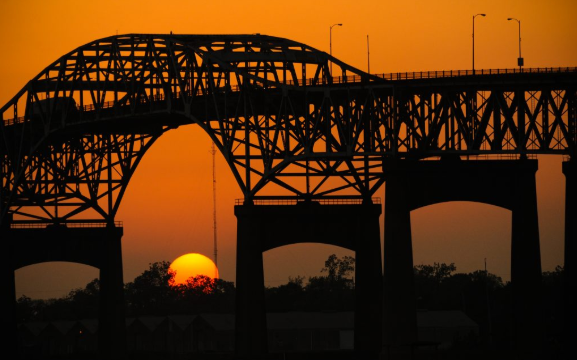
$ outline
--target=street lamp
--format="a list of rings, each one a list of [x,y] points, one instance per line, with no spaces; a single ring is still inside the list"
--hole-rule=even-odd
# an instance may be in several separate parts
[[[339,24],[334,24],[330,26],[330,54],[332,58],[332,28],[335,26],[342,26],[342,23],[337,23]],[[330,68],[331,78],[332,76],[332,60],[330,64]]]
[[[475,18],[478,16],[482,16],[484,17],[487,15],[485,14],[477,14],[473,16],[473,22],[472,41],[472,69],[474,74],[475,72],[475,64],[474,66],[475,60],[475,53],[474,32],[475,27],[474,26],[475,22]]]
[[[518,65],[521,72],[522,69],[523,64],[524,66],[524,59],[522,58],[521,51],[521,29],[520,20],[519,20],[515,18],[509,18],[506,20],[514,20],[518,22],[519,30],[519,50]]]

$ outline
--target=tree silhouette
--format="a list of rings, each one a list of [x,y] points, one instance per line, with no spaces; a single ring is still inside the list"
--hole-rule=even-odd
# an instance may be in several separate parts
[[[307,309],[307,303],[304,285],[304,277],[298,276],[294,278],[290,276],[288,283],[277,287],[267,288],[265,292],[266,298],[267,310],[270,312],[282,312],[299,310],[301,311]]]
[[[163,315],[173,304],[174,297],[172,284],[174,283],[174,272],[169,269],[171,263],[167,261],[151,263],[149,269],[145,271],[132,282],[125,285],[125,297],[127,304],[127,313],[129,316],[150,315]]]
[[[347,278],[354,272],[355,266],[355,258],[349,256],[345,256],[340,260],[335,254],[331,254],[325,262],[325,265],[321,272],[328,272],[328,281],[337,282],[342,281],[346,279],[351,280]]]
[[[565,271],[563,266],[557,266],[554,271],[549,271],[542,274],[542,286],[544,297],[543,296],[544,306],[544,320],[546,338],[545,339],[547,346],[555,350],[560,348],[561,339],[563,338],[563,324],[564,320],[563,306],[559,306],[563,303],[563,284]]]
[[[151,264],[149,269],[139,276],[135,278],[134,282],[126,284],[125,289],[127,304],[127,312],[130,316],[151,315],[194,314],[205,312],[234,312],[234,284],[220,279],[215,279],[202,275],[189,278],[185,284],[174,284],[175,273],[169,268],[170,262],[164,261]]]
[[[289,282],[285,285],[266,289],[266,297],[267,311],[324,311],[328,310],[335,311],[350,311],[354,309],[354,283],[352,279],[352,275],[354,271],[355,260],[353,257],[347,256],[340,258],[333,254],[326,259],[323,267],[320,272],[328,275],[313,276],[308,278],[308,282],[304,285],[304,278],[300,277],[293,278],[289,278]]]
[[[490,340],[496,350],[506,351],[510,346],[511,286],[496,275],[480,270],[469,273],[458,273],[454,264],[435,263],[431,265],[418,265],[414,267],[415,291],[419,308],[431,310],[462,310],[479,325],[482,338],[486,346]],[[148,269],[125,286],[126,316],[163,316],[181,314],[195,314],[211,312],[234,313],[235,291],[234,283],[202,276],[190,278],[184,285],[174,285],[174,275],[169,269],[170,262],[163,261],[150,264]],[[340,258],[333,254],[328,257],[319,275],[310,277],[305,281],[304,276],[290,277],[287,284],[265,289],[267,311],[352,311],[354,307],[354,283],[351,277],[354,273],[355,259],[348,256]],[[17,315],[20,322],[38,321],[77,320],[98,317],[100,282],[95,278],[82,289],[75,289],[61,299],[36,300],[22,295],[17,301]],[[564,268],[558,267],[553,271],[543,273],[543,291],[546,339],[548,348],[554,352],[561,336],[562,323],[561,300]]]

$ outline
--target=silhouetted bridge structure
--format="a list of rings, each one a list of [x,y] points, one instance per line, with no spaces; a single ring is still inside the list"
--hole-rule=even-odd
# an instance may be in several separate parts
[[[493,204],[512,211],[512,262],[514,344],[520,353],[538,354],[542,342],[539,291],[541,272],[535,178],[538,154],[564,155],[563,171],[567,180],[565,266],[567,290],[575,290],[577,167],[575,163],[577,108],[577,68],[427,72],[381,75],[367,74],[309,46],[286,39],[260,35],[150,35],[134,34],[98,39],[63,56],[35,77],[1,109],[0,134],[0,227],[4,244],[2,278],[4,310],[15,308],[14,270],[43,261],[72,261],[99,267],[101,284],[100,347],[103,355],[121,357],[124,342],[121,244],[122,230],[115,218],[128,183],[143,155],[164,132],[189,124],[199,125],[212,139],[224,157],[245,197],[234,209],[238,220],[236,345],[238,357],[256,356],[267,352],[262,253],[273,248],[299,242],[322,242],[356,251],[355,349],[365,355],[412,345],[417,340],[410,219],[409,211],[438,202],[464,200]],[[372,199],[385,182],[385,244],[381,250],[379,218],[383,208]],[[15,330],[14,311],[8,310],[1,326]],[[3,340],[5,348],[14,347],[16,330]],[[568,324],[575,323],[574,309],[566,307]],[[383,282],[383,289],[375,291],[373,284]],[[330,74],[331,61],[339,76]],[[566,296],[569,305],[576,299]]]

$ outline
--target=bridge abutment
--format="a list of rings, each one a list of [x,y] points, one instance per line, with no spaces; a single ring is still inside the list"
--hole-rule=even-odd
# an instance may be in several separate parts
[[[49,226],[45,228],[3,228],[2,233],[2,238],[9,248],[4,254],[2,270],[2,284],[3,290],[2,301],[5,309],[12,309],[1,325],[5,329],[16,329],[17,325],[15,306],[16,302],[15,277],[15,270],[30,265],[53,261],[64,261],[84,264],[100,269],[100,288],[98,338],[98,352],[107,359],[123,359],[126,352],[124,289],[121,248],[122,228],[115,227],[93,228],[70,228],[63,226]],[[18,335],[16,331],[10,331],[8,337],[1,337],[5,342],[3,349],[14,349],[15,355],[17,351],[17,341],[9,337]]]
[[[492,204],[512,211],[511,268],[511,282],[513,293],[511,316],[513,332],[511,341],[516,352],[526,357],[540,352],[543,343],[542,334],[541,266],[540,255],[535,176],[537,169],[537,160],[462,161],[457,159],[436,161],[397,161],[386,164],[385,169],[386,182],[385,189],[384,294],[383,304],[384,308],[383,327],[385,353],[410,351],[417,344],[416,303],[414,288],[410,212],[421,207],[448,201],[468,201]],[[491,340],[490,317],[488,322],[487,339]]]
[[[356,256],[355,269],[355,334],[354,343],[355,351],[365,358],[377,357],[381,348],[381,294],[382,274],[379,219],[381,212],[381,204],[358,204],[322,205],[314,202],[291,205],[235,205],[235,214],[237,218],[237,292],[235,336],[237,357],[246,358],[262,357],[268,350],[267,342],[266,309],[264,302],[264,280],[262,252],[282,246],[300,243],[321,243],[339,246],[355,251]]]

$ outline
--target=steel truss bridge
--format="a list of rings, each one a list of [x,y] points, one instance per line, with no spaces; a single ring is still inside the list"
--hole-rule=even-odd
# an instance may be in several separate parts
[[[225,158],[247,202],[274,197],[308,200],[327,198],[371,198],[383,183],[386,159],[416,159],[508,155],[519,158],[537,154],[574,155],[576,142],[577,68],[508,70],[440,72],[380,75],[367,74],[305,44],[265,35],[149,35],[133,34],[100,39],[75,49],[48,66],[0,109],[2,115],[0,147],[1,170],[0,206],[2,222],[113,222],[128,182],[145,153],[162,133],[186,124],[197,124],[209,135]],[[329,71],[330,61],[339,76],[334,78]]]
[[[115,218],[131,177],[146,151],[167,131],[189,124],[200,126],[218,147],[243,193],[242,205],[237,205],[237,297],[236,336],[237,352],[249,356],[266,352],[266,323],[263,300],[254,294],[264,293],[262,251],[301,241],[332,243],[356,251],[355,350],[378,353],[382,339],[389,345],[407,344],[417,336],[409,212],[420,206],[455,199],[488,202],[513,211],[512,262],[515,326],[519,349],[532,349],[538,341],[540,303],[538,299],[541,270],[535,184],[536,160],[525,160],[544,153],[567,157],[562,169],[567,177],[565,263],[567,294],[576,293],[577,193],[577,68],[427,72],[379,75],[365,73],[303,43],[265,35],[172,35],[130,34],[104,38],[79,47],[52,63],[0,109],[0,233],[9,250],[2,253],[0,284],[10,290],[0,297],[1,307],[14,307],[15,289],[14,270],[30,264],[57,259],[84,263],[100,268],[101,304],[99,340],[105,354],[121,354],[124,324],[121,242],[122,231]],[[370,200],[386,181],[385,268],[381,267],[379,218],[382,208]],[[567,296],[567,334],[575,334],[575,297]],[[379,303],[373,284],[383,280],[383,304]],[[11,311],[0,327],[15,328],[15,314]],[[7,348],[16,344],[15,331],[0,344]],[[293,207],[269,205],[299,203]],[[382,311],[384,322],[374,315]]]

